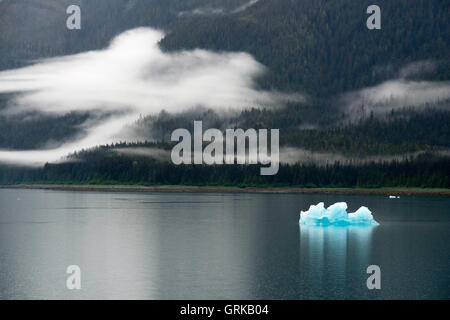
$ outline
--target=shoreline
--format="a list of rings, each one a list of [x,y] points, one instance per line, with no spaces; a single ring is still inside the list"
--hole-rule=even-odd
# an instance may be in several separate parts
[[[450,196],[450,189],[445,189],[395,188],[366,189],[350,188],[307,188],[285,187],[264,188],[262,187],[218,187],[178,186],[137,186],[115,185],[0,185],[0,189],[31,189],[50,190],[73,191],[101,191],[124,192],[179,192],[198,193],[202,192],[207,193],[261,193],[284,194],[293,193],[316,194],[346,194],[401,195],[425,195]]]

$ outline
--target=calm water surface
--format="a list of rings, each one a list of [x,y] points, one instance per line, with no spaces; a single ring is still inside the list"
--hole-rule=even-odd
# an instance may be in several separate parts
[[[347,299],[405,299],[450,298],[450,198],[414,196],[390,200],[385,196],[350,195],[159,193],[78,192],[33,190],[0,190],[0,299]],[[376,227],[298,227],[299,212],[321,201],[328,205],[345,200],[352,212],[363,205],[370,207],[381,226]],[[79,265],[82,273],[82,289],[76,292],[66,289],[66,268],[70,265]],[[366,286],[366,268],[370,265],[380,265],[382,289],[369,291]]]

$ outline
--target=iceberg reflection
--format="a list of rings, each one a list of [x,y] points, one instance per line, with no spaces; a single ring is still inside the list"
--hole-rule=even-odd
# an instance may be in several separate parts
[[[350,295],[351,291],[358,288],[352,288],[347,285],[350,281],[346,281],[348,276],[357,277],[361,277],[361,285],[365,285],[366,268],[370,263],[372,233],[376,228],[376,226],[337,226],[333,225],[323,226],[312,226],[300,224],[300,253],[299,255],[301,270],[299,270],[303,279],[304,289],[308,291],[309,296],[314,299],[319,299],[325,297],[332,297],[334,292],[342,292],[342,288]],[[347,265],[347,261],[354,261],[351,265]]]

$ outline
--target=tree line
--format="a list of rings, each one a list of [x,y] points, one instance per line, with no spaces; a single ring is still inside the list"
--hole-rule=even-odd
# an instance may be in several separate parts
[[[167,162],[158,161],[147,157],[118,155],[113,155],[105,148],[97,152],[87,152],[86,160],[71,161],[57,164],[47,164],[42,168],[22,168],[14,166],[0,166],[0,184],[4,185],[13,184],[90,184],[113,185],[178,185],[201,186],[278,187],[288,186],[303,187],[336,187],[355,188],[406,187],[429,188],[450,188],[450,163],[448,157],[441,157],[431,154],[427,154],[401,162],[396,161],[358,165],[336,163],[324,166],[319,166],[312,164],[281,165],[278,174],[274,176],[260,176],[260,165],[228,165],[218,166],[196,165],[183,165],[177,166]]]

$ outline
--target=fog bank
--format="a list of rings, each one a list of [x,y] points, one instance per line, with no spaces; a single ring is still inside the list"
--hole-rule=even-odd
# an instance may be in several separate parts
[[[149,28],[138,28],[121,34],[114,39],[109,47],[103,50],[93,51],[73,55],[41,60],[28,67],[0,72],[0,93],[19,93],[2,114],[20,114],[32,111],[62,115],[75,111],[95,112],[108,115],[102,122],[92,124],[86,137],[66,144],[54,150],[37,151],[0,151],[0,161],[19,162],[24,164],[49,162],[58,160],[63,155],[81,149],[114,142],[127,137],[119,137],[124,126],[136,120],[140,115],[155,114],[164,109],[169,112],[178,112],[199,106],[203,106],[217,111],[226,110],[240,110],[250,107],[256,107],[282,105],[289,100],[298,100],[302,97],[280,93],[258,90],[255,80],[265,72],[265,67],[256,61],[251,55],[244,53],[217,53],[204,50],[183,51],[172,53],[162,52],[158,44],[164,36],[163,32]]]

